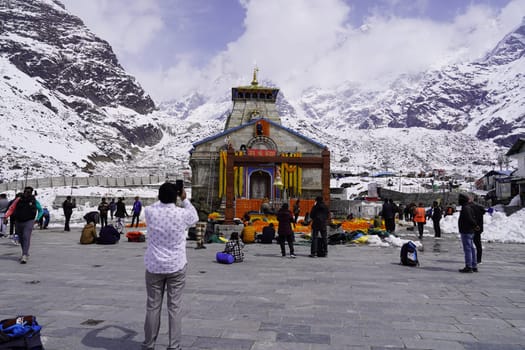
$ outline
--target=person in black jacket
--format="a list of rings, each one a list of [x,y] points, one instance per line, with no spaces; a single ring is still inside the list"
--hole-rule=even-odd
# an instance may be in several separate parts
[[[99,213],[101,227],[107,226],[108,222],[107,224],[108,217],[109,205],[107,202],[105,197],[103,197],[97,209],[98,209]]]
[[[470,200],[469,197],[463,194],[459,194],[458,202],[461,206],[461,210],[458,222],[458,227],[462,242],[464,252],[465,266],[464,268],[458,271],[462,273],[467,273],[478,272],[476,250],[473,241],[474,233],[480,229],[476,220],[474,205]]]
[[[441,234],[440,221],[442,217],[442,210],[440,206],[437,201],[433,201],[432,212],[432,218],[434,231],[435,235],[434,237],[436,238],[440,238]]]
[[[282,257],[286,256],[285,246],[285,242],[287,242],[289,247],[290,253],[290,258],[295,258],[293,240],[294,242],[294,233],[292,229],[293,213],[289,209],[288,203],[283,203],[280,209],[277,213],[278,227],[278,241],[280,245]]]
[[[268,224],[270,225],[264,227],[261,234],[258,234],[256,237],[257,242],[264,244],[271,244],[275,238],[275,234],[276,232],[273,223]]]
[[[329,210],[325,203],[324,205],[323,199],[321,196],[317,196],[315,204],[310,212],[310,216],[312,220],[311,252],[309,256],[314,258],[316,255],[320,257],[327,257],[327,223],[329,216]],[[318,241],[318,235],[320,235],[321,239],[319,243]],[[321,246],[318,247],[318,242]]]
[[[76,208],[76,204],[75,199],[72,200],[71,196],[67,196],[65,201],[63,202],[62,206],[65,218],[64,232],[65,231],[70,231],[70,225],[69,227],[70,220],[73,210],[73,208]]]
[[[119,198],[116,204],[116,210],[115,214],[114,214],[117,219],[117,222],[122,223],[124,217],[129,217],[129,215],[126,210],[125,204],[123,201],[123,197]]]
[[[476,203],[472,203],[474,208],[476,221],[479,228],[479,230],[475,230],[474,233],[473,242],[476,248],[477,258],[477,264],[481,264],[482,260],[482,250],[481,235],[483,231],[483,223],[485,211],[484,207]]]

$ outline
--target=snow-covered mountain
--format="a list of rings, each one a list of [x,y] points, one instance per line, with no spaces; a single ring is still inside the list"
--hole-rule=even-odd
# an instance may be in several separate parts
[[[141,174],[171,172],[187,165],[189,151],[192,143],[222,130],[232,104],[229,89],[219,96],[208,96],[203,89],[179,100],[162,103],[158,108],[136,81],[120,65],[109,44],[92,33],[79,18],[71,15],[58,0],[11,0],[0,2],[0,153],[2,159],[2,178],[20,178],[28,168],[31,177],[68,174],[113,174],[123,172]],[[473,164],[490,164],[518,137],[525,135],[525,79],[525,23],[508,35],[490,52],[479,61],[447,67],[442,70],[399,77],[383,90],[370,90],[352,83],[343,84],[335,89],[310,88],[298,98],[287,98],[286,91],[280,91],[278,107],[284,125],[327,145],[332,153],[333,169],[368,170],[389,168],[403,171],[442,168],[460,172],[483,170]],[[262,85],[275,86],[274,82],[266,81]],[[228,76],[220,76],[221,81],[228,80]]]
[[[286,91],[279,95],[278,104],[285,125],[327,144],[334,155],[334,167],[371,167],[380,168],[386,164],[398,169],[458,168],[464,171],[474,164],[491,164],[519,137],[525,137],[525,20],[515,30],[500,41],[492,51],[478,61],[448,66],[443,69],[398,77],[382,90],[373,90],[351,83],[345,83],[335,89],[309,88],[297,99],[286,99]],[[222,121],[231,107],[228,96],[206,98],[196,93],[182,100],[160,104],[161,109],[178,118],[197,121],[210,118]],[[348,158],[348,163],[339,161]],[[275,85],[269,82],[265,85]]]
[[[4,177],[17,176],[17,170],[31,169],[33,177],[42,174],[71,174],[79,171],[90,172],[104,164],[133,159],[142,147],[157,144],[163,136],[162,130],[151,122],[155,104],[134,79],[120,65],[109,44],[97,37],[86,28],[80,19],[69,14],[60,2],[51,0],[28,1],[24,0],[0,1],[0,119],[2,127],[0,138]]]

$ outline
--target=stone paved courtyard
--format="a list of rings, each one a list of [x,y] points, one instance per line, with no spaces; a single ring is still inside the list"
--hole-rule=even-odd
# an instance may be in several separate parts
[[[214,262],[215,253],[224,246],[210,243],[205,250],[194,250],[195,242],[188,241],[189,265],[184,299],[183,336],[184,349],[262,350],[267,349],[301,350],[348,349],[525,349],[525,245],[485,243],[484,263],[476,274],[459,274],[458,269],[463,267],[461,244],[456,236],[448,236],[436,241],[430,232],[420,253],[421,267],[411,268],[399,265],[399,248],[345,245],[329,246],[328,258],[308,258],[309,246],[297,245],[297,259],[281,258],[278,245],[248,245],[245,249],[246,261],[240,264],[220,265]],[[139,349],[142,340],[145,299],[143,256],[145,244],[122,241],[114,246],[78,245],[80,229],[65,233],[57,229],[34,231],[30,259],[27,265],[19,265],[20,248],[4,238],[0,240],[0,315],[1,319],[23,314],[35,314],[43,327],[42,334],[46,349]],[[157,349],[165,349],[167,342],[165,310]],[[410,232],[400,231],[402,238],[414,238]]]

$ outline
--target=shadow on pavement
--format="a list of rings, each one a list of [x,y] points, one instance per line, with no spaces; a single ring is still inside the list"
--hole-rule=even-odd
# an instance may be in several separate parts
[[[140,349],[141,342],[131,339],[138,335],[136,331],[119,326],[112,325],[108,325],[101,328],[95,329],[87,333],[82,340],[82,344],[88,347],[101,348],[109,350],[120,349],[128,349],[126,350]]]

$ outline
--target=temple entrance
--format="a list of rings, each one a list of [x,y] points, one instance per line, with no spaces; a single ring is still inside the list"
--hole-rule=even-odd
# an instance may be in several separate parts
[[[256,171],[250,175],[250,189],[249,198],[271,198],[271,178],[269,173],[262,171]]]

